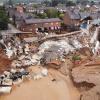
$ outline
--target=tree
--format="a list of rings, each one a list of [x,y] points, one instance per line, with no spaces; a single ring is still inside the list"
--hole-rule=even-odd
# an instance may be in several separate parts
[[[48,18],[57,18],[58,16],[58,11],[56,9],[50,8],[52,9],[48,9],[44,12],[46,13]]]
[[[93,1],[89,2],[91,3],[91,6],[95,4],[95,2]]]
[[[8,3],[10,6],[13,6],[13,4],[12,0],[9,0]]]
[[[57,6],[59,4],[59,0],[52,0],[51,3],[53,7]]]
[[[5,7],[0,7],[0,30],[6,30],[8,27],[8,17],[4,8]]]
[[[51,4],[51,2],[47,0],[46,0],[41,3],[47,5],[45,6],[50,6]]]
[[[62,12],[60,15],[59,13],[59,18],[62,19],[63,19],[64,15]]]
[[[66,6],[75,6],[76,4],[72,1],[67,1],[66,4]]]
[[[89,0],[77,0],[77,3],[81,3],[83,5],[87,5],[89,2]]]
[[[45,13],[40,13],[36,15],[38,16],[36,17],[43,18],[41,19],[47,18],[47,14]]]

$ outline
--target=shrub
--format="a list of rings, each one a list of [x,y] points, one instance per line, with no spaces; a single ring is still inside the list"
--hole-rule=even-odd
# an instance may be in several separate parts
[[[77,60],[81,60],[81,57],[77,55],[74,55],[72,58],[72,60],[76,61]]]

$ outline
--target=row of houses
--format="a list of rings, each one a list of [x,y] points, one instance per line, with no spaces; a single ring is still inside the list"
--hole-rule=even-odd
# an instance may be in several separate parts
[[[30,32],[35,33],[37,29],[43,28],[49,30],[56,30],[60,29],[61,25],[61,21],[62,22],[59,18],[50,18],[46,19],[34,18],[31,13],[25,13],[22,8],[18,6],[16,9],[14,7],[13,9],[11,8],[8,9],[8,14],[10,18],[11,20],[12,18],[12,20],[16,26],[16,27],[22,31],[26,32]]]
[[[47,30],[57,30],[57,29],[60,29],[60,26],[61,26],[61,20],[59,18],[50,18],[50,19],[34,19],[33,17],[32,19],[24,19],[23,24],[22,26],[20,26],[20,30],[22,30],[22,31],[27,31],[27,32],[34,32],[40,29],[41,30],[43,28],[47,29]],[[41,28],[41,29],[40,29]]]
[[[94,19],[96,19],[100,18],[100,11],[99,7],[95,6],[89,7],[91,6],[86,7],[88,6],[85,7],[91,10],[88,10],[82,11],[79,9],[83,9],[83,5],[81,8],[79,5],[74,7],[58,7],[54,8],[57,9],[57,10],[62,12],[63,10],[64,15],[63,20],[61,20],[58,18],[48,18],[44,19],[36,18],[33,17],[32,13],[26,13],[24,10],[25,7],[18,5],[14,8],[9,8],[9,9],[7,8],[8,13],[10,17],[14,22],[14,23],[18,29],[19,29],[24,32],[28,32],[37,33],[35,32],[39,29],[55,30],[57,30],[61,28],[61,24],[63,21],[65,25],[72,25],[77,26],[80,22],[80,20],[85,18],[86,17],[90,16]],[[49,9],[52,7],[46,7],[42,8],[36,8],[35,10],[40,12],[40,14],[42,10],[42,13],[45,9]],[[31,8],[33,9],[32,6]]]
[[[71,8],[67,9],[63,18],[64,24],[69,25],[77,25],[81,22],[79,21],[85,18],[90,16],[93,20],[96,19],[100,19],[100,11],[99,7],[98,10],[95,10],[95,6],[93,10],[95,11],[86,11],[88,10],[84,11],[80,11],[80,9],[76,8]],[[96,7],[96,9],[97,9],[97,8]]]

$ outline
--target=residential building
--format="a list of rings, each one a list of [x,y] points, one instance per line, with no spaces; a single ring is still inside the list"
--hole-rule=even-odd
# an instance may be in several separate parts
[[[64,24],[67,25],[77,25],[78,24],[81,17],[78,10],[68,9],[67,10],[63,18]]]
[[[24,19],[23,23],[20,27],[20,30],[26,32],[34,32],[32,33],[36,32],[37,29],[41,28],[41,29],[45,28],[49,30],[56,30],[60,28],[61,24],[61,20],[58,18],[42,19],[37,19],[31,18],[33,19]]]

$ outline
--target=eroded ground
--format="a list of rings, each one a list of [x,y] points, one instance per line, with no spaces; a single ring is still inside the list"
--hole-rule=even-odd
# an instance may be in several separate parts
[[[59,72],[55,70],[51,69],[50,68],[48,77],[46,77],[42,79],[36,81],[32,80],[22,83],[21,85],[16,87],[12,92],[11,94],[1,97],[1,99],[0,100],[23,100],[21,99],[26,100],[34,100],[32,99],[37,100],[78,100],[79,98],[79,94],[78,90],[74,87],[69,77],[67,75],[67,77],[63,75]],[[54,79],[56,79],[55,81],[51,81]]]

